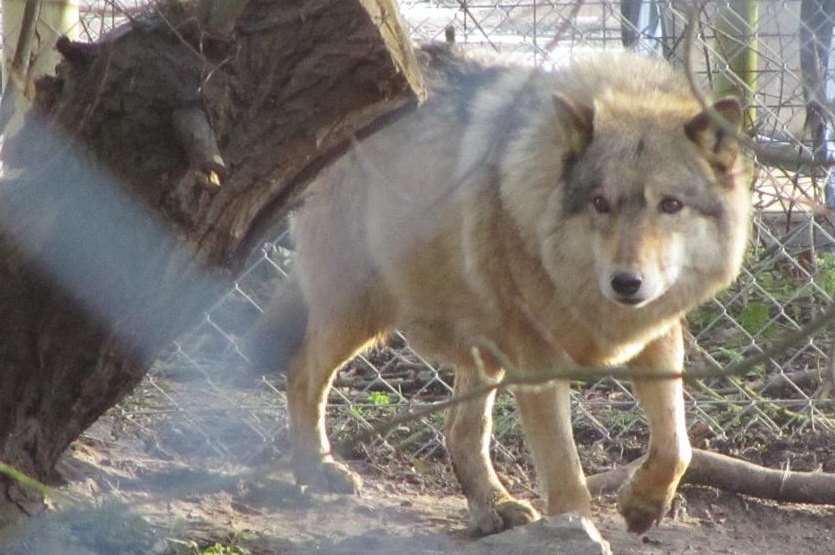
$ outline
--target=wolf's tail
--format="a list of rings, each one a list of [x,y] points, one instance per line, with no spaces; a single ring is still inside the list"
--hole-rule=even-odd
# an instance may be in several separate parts
[[[296,276],[293,272],[283,283],[260,318],[244,338],[242,350],[249,360],[253,370],[263,373],[278,371],[285,372],[291,359],[298,351],[304,339],[307,322],[308,309]]]

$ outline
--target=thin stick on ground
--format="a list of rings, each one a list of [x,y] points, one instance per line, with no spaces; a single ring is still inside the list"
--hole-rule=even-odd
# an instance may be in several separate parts
[[[0,462],[0,475],[3,475],[24,487],[39,494],[43,497],[55,497],[56,493],[50,488],[36,479],[32,478],[13,467],[7,464]]]

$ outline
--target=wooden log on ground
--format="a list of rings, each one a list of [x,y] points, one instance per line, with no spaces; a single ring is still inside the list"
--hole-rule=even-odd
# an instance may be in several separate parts
[[[722,490],[760,498],[786,502],[835,505],[835,474],[820,472],[805,472],[771,469],[721,454],[694,448],[692,461],[683,479],[683,483],[715,487]],[[615,493],[641,462],[641,458],[629,464],[588,477],[588,486],[593,496]]]

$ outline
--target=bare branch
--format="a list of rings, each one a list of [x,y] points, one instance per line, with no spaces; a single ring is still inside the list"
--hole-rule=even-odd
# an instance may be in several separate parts
[[[562,39],[565,32],[572,24],[583,5],[584,0],[576,0],[575,4],[571,11],[563,20],[563,21],[557,29],[554,36],[545,47],[546,52],[554,49]]]
[[[835,303],[831,303],[823,313],[796,331],[786,334],[770,348],[724,367],[716,365],[689,370],[685,373],[662,369],[654,370],[637,370],[626,367],[596,368],[558,368],[505,378],[498,382],[476,388],[465,395],[459,396],[413,411],[400,414],[371,428],[346,439],[343,443],[348,445],[369,440],[377,435],[383,436],[400,425],[425,417],[458,404],[483,397],[495,391],[500,391],[513,387],[542,385],[554,380],[567,380],[589,382],[609,377],[620,380],[636,380],[685,379],[689,381],[711,378],[719,378],[745,374],[746,372],[806,340],[835,319]],[[480,341],[502,365],[509,364],[505,356],[493,345],[485,341]]]
[[[27,0],[20,24],[20,30],[17,43],[11,65],[8,71],[8,77],[7,86],[0,101],[0,134],[3,134],[17,109],[18,95],[23,94],[25,99],[27,95],[27,79],[32,46],[43,0]]]
[[[708,101],[698,85],[693,64],[693,51],[697,33],[697,24],[706,3],[705,0],[698,0],[693,5],[690,11],[685,32],[684,57],[684,69],[692,93],[712,122],[724,132],[733,137],[745,148],[755,155],[757,160],[768,165],[792,169],[812,171],[816,168],[825,168],[835,165],[835,159],[816,160],[811,153],[804,155],[802,151],[798,151],[776,148],[772,145],[764,145],[756,142],[729,122],[716,111]]]
[[[238,0],[234,1],[226,0],[201,0],[200,7],[201,18],[207,29],[211,34],[225,35],[231,33],[235,26],[239,17],[242,15],[250,0]]]
[[[17,43],[11,65],[9,79],[17,79],[20,90],[25,90],[25,77],[28,72],[28,68],[37,24],[40,17],[40,13],[43,0],[27,0],[20,24],[20,30]]]

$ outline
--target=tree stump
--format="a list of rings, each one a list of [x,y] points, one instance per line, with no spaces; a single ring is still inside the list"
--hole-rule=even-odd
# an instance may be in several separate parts
[[[74,438],[138,384],[154,359],[230,281],[270,223],[282,214],[317,171],[345,148],[352,136],[373,132],[374,127],[415,105],[424,93],[421,79],[393,0],[264,0],[248,3],[232,23],[198,5],[165,3],[92,45],[59,40],[58,48],[64,57],[56,76],[38,82],[34,108],[22,132],[4,146],[4,164],[23,172],[0,182],[0,262],[2,329],[0,351],[0,460],[35,478],[50,482],[58,458]],[[0,522],[38,508],[39,502],[13,482],[0,477]]]

